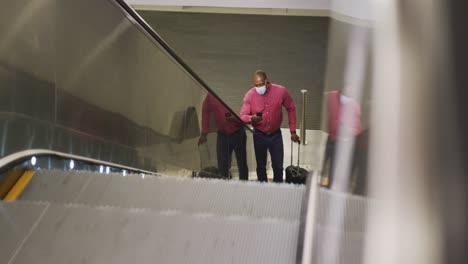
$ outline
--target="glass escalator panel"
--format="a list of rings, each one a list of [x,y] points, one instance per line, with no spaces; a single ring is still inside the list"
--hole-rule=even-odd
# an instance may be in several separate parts
[[[123,1],[93,0],[76,1],[70,0],[50,0],[44,1],[20,0],[3,4],[0,19],[0,119],[0,157],[31,150],[50,150],[142,169],[176,175],[190,176],[199,172],[202,167],[216,167],[216,133],[209,133],[204,150],[210,152],[211,160],[206,161],[198,144],[202,125],[202,107],[210,88],[133,12]],[[214,94],[210,94],[224,107],[224,111],[237,120],[237,114]]]

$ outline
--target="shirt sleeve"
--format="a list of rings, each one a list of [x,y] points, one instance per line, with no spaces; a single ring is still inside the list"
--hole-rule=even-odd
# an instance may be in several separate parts
[[[240,117],[243,122],[247,124],[251,124],[252,123],[251,118],[252,118],[251,111],[251,105],[249,93],[247,93],[244,98],[243,103],[240,114]]]
[[[204,101],[202,107],[202,134],[207,134],[210,128],[210,103],[209,96],[207,96]]]
[[[296,130],[296,108],[293,100],[288,91],[285,89],[284,97],[283,101],[283,105],[286,109],[288,114],[289,126],[291,132],[295,132]]]
[[[335,109],[336,107],[336,97],[333,92],[329,92],[327,95],[327,121],[328,125],[326,131],[330,134],[335,134],[337,130],[338,123],[337,112]]]
[[[354,134],[355,136],[359,135],[362,131],[361,113],[361,111],[360,107],[358,103],[356,103],[355,110],[355,121],[354,119],[355,124],[354,128],[355,128]]]

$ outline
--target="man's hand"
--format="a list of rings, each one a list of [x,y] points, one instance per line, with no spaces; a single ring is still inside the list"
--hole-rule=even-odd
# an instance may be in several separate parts
[[[291,132],[291,139],[293,142],[300,143],[300,139],[298,135],[294,132]]]
[[[231,123],[237,123],[238,121],[238,119],[232,115],[226,117],[226,121],[227,121]]]
[[[257,123],[263,120],[261,116],[257,116],[255,115],[251,117],[252,122]]]
[[[202,134],[199,139],[198,144],[198,145],[205,144],[203,143],[207,142],[207,136],[206,134]]]

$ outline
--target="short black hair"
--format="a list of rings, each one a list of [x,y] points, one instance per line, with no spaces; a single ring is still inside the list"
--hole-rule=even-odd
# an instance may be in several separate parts
[[[267,75],[265,71],[261,70],[256,70],[254,74],[256,76],[260,76],[265,80],[267,79]]]

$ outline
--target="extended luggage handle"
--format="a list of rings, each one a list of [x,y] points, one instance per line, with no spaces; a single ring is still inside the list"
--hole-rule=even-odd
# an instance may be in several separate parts
[[[297,167],[299,167],[300,159],[300,145],[302,144],[298,143],[298,147],[297,160]],[[293,143],[295,143],[291,140],[291,165],[293,165]]]
[[[202,171],[204,167],[212,166],[213,165],[212,163],[211,154],[207,142],[203,142],[205,143],[198,145],[199,154],[200,158],[200,168]],[[206,162],[203,157],[207,158]],[[204,154],[206,155],[203,155]],[[206,164],[207,163],[209,164]]]

